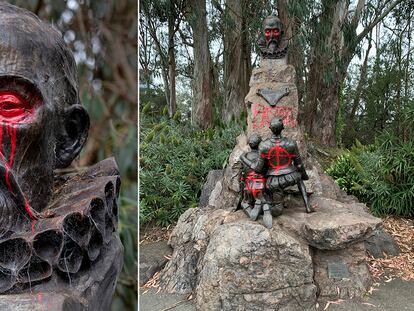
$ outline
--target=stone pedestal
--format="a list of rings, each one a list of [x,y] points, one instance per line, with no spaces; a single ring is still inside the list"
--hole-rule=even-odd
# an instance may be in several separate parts
[[[296,75],[294,67],[286,63],[286,59],[263,59],[258,68],[253,69],[249,85],[250,89],[245,99],[246,106],[248,107],[248,118],[247,137],[254,133],[258,133],[264,139],[271,137],[271,132],[269,126],[271,119],[275,117],[282,117],[285,127],[282,135],[297,141],[300,153],[305,157],[307,153],[303,135],[303,131],[299,128],[298,119],[298,91],[295,83],[296,79]],[[259,89],[283,90],[288,89],[289,94],[281,98],[276,105],[272,107],[263,97],[257,94]]]
[[[303,205],[293,196],[287,199],[285,210],[281,217],[273,219],[273,229],[264,228],[261,218],[256,222],[248,219],[241,210],[235,212],[210,207],[191,209],[183,214],[171,236],[169,242],[174,250],[172,257],[163,271],[161,277],[161,286],[171,292],[189,293],[194,291],[197,295],[197,308],[201,310],[312,310],[319,299],[351,298],[361,296],[370,286],[371,278],[364,260],[366,255],[363,241],[380,225],[381,221],[367,213],[361,203],[344,203],[323,197],[313,196],[312,203],[317,205],[317,213],[305,214]],[[337,265],[344,267],[345,271],[330,275],[329,267]]]
[[[186,211],[180,218],[169,240],[174,251],[171,259],[161,273],[160,285],[171,292],[196,293],[198,310],[314,310],[317,300],[360,297],[370,286],[371,278],[365,260],[366,253],[364,242],[381,226],[381,220],[369,214],[365,205],[345,194],[331,178],[322,172],[319,164],[308,155],[303,133],[297,122],[298,100],[294,68],[283,59],[262,60],[260,67],[253,70],[249,92],[245,100],[248,106],[248,122],[247,135],[239,136],[235,147],[229,157],[229,163],[225,170],[211,173],[203,191],[201,207]],[[252,221],[239,209],[241,165],[238,160],[242,153],[250,151],[246,138],[253,133],[259,133],[264,140],[270,136],[269,121],[276,116],[283,118],[286,128],[283,135],[296,140],[305,163],[309,179],[306,183],[311,205],[315,206],[316,213],[307,214],[301,197],[296,186],[286,189],[285,208],[281,216],[274,218],[272,230],[264,227],[260,215],[258,221]],[[287,88],[289,93],[272,106],[261,96],[257,94],[258,89],[278,90]]]

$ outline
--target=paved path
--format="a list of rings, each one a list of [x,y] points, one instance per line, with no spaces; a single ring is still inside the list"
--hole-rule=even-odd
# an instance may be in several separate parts
[[[360,302],[353,302],[349,301],[338,305],[330,305],[327,310],[334,311],[407,311],[414,311],[414,281],[407,282],[399,279],[396,279],[387,283],[383,282],[373,294],[367,297]],[[371,306],[363,303],[363,302],[375,305]],[[320,307],[321,311],[326,305]]]
[[[414,281],[408,282],[396,279],[388,283],[384,282],[380,285],[378,289],[373,292],[373,294],[359,301],[347,301],[337,305],[330,304],[326,311],[414,311]],[[156,291],[151,289],[144,294],[145,289],[140,289],[140,311],[162,311],[166,310],[179,311],[196,311],[194,301],[187,301],[185,295],[160,293],[156,294]],[[323,310],[327,304],[323,303],[318,310]]]
[[[172,308],[167,310],[178,311],[195,311],[195,305],[193,301],[189,301],[186,299],[187,295],[172,294],[160,293],[156,294],[156,290],[151,289],[145,293],[145,289],[141,288],[139,296],[139,311],[161,311],[167,308]],[[172,306],[176,305],[176,307]]]

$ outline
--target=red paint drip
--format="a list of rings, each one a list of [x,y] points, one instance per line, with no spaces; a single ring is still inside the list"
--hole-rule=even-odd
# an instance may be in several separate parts
[[[37,222],[37,220],[32,220],[31,227],[32,232],[34,235],[35,231],[35,226]]]
[[[16,127],[12,127],[10,124],[11,145],[11,150],[10,161],[9,163],[11,168],[13,164],[14,154],[15,156],[16,142]]]
[[[3,161],[6,172],[6,183],[10,192],[12,192],[12,188],[9,179],[9,167],[7,162],[2,151],[2,145],[3,131],[3,127],[4,126],[0,125],[0,156],[2,161]],[[6,124],[6,132],[8,128]]]
[[[5,162],[6,174],[6,183],[8,187],[10,192],[13,193],[9,178],[9,168],[7,164]]]
[[[26,200],[25,207],[26,211],[29,215],[32,220],[34,218],[33,213],[30,207],[27,198]]]
[[[31,230],[34,235],[35,232],[35,226],[37,222],[37,221],[34,216],[30,206],[27,199],[25,199],[25,209],[29,216],[31,220]]]
[[[12,167],[16,149],[17,135],[17,128],[16,124],[28,122],[33,113],[35,106],[34,106],[17,93],[13,92],[0,92],[0,156],[6,171],[5,179],[10,192],[13,193],[9,177],[9,172]],[[2,146],[3,140],[3,123],[6,128],[6,133],[10,138],[10,145],[11,147],[9,161],[7,161],[4,155]],[[34,228],[36,221],[27,199],[25,197],[25,209],[32,221],[32,231],[34,234]]]
[[[42,311],[44,310],[43,297],[42,293],[38,293],[37,296],[37,301],[40,306]]]

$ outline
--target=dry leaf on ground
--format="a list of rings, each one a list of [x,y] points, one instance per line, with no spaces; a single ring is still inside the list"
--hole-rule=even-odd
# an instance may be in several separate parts
[[[385,282],[390,282],[393,278],[398,277],[404,280],[414,280],[414,223],[413,219],[408,219],[396,217],[387,217],[383,222],[383,226],[386,232],[390,233],[394,238],[400,248],[400,254],[397,256],[387,256],[383,258],[376,259],[371,256],[368,257],[367,260],[370,270],[374,278],[378,279],[386,273],[387,277]]]

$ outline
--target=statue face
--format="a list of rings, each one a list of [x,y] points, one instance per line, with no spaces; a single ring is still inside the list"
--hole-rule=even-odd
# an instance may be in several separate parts
[[[276,50],[278,47],[281,39],[282,33],[282,25],[279,18],[275,16],[269,16],[263,21],[264,34],[266,42],[267,48],[271,50]]]
[[[86,139],[89,126],[89,116],[79,102],[76,66],[72,55],[65,45],[59,32],[30,13],[5,3],[0,3],[0,84],[0,194],[11,196],[18,205],[24,204],[29,214],[45,208],[53,193],[53,169],[67,167],[80,151]]]

